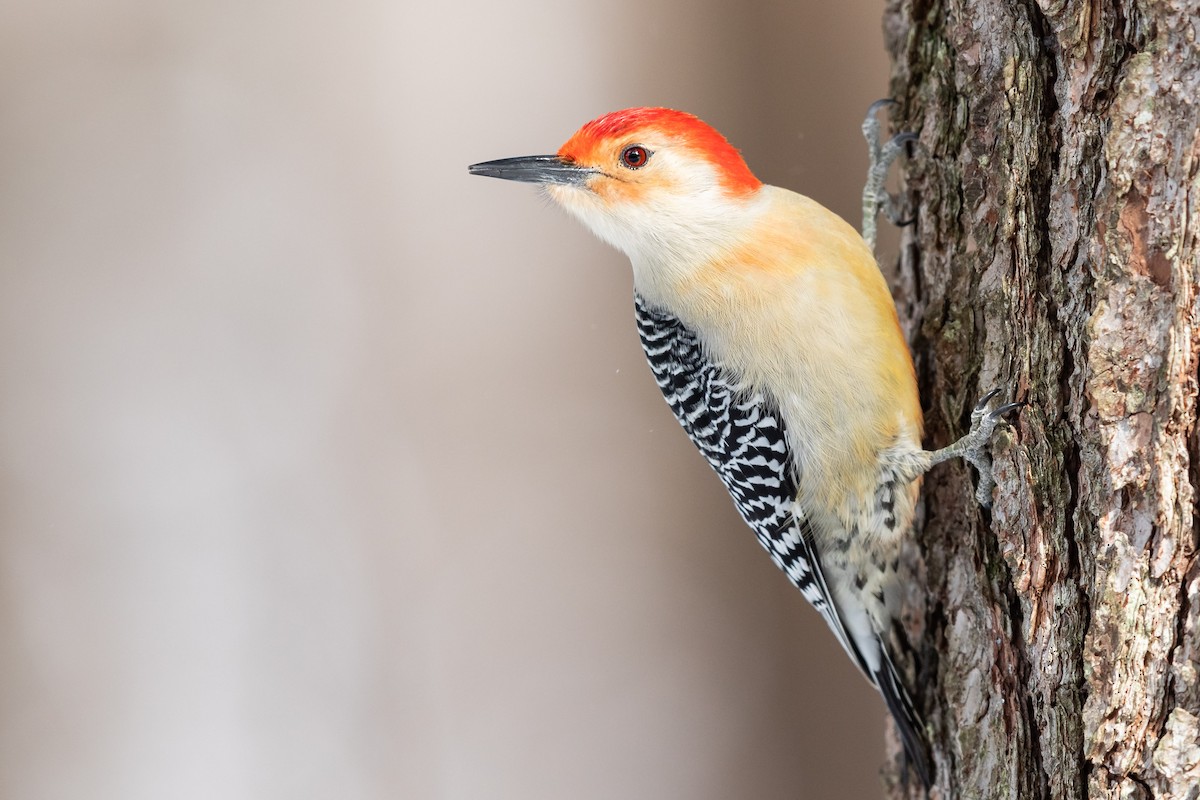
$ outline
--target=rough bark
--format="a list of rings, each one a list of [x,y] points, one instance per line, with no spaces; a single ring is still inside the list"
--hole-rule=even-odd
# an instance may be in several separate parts
[[[920,698],[931,730],[937,774],[933,798],[1200,798],[1200,565],[1197,554],[1197,385],[1200,261],[1200,3],[1183,0],[1091,2],[1087,0],[890,0],[884,25],[894,65],[895,126],[921,135],[905,179],[918,213],[902,247],[897,294],[916,358],[926,410],[928,445],[942,446],[964,432],[974,399],[994,386],[1028,404],[994,445],[998,487],[990,514],[972,501],[973,476],[961,465],[938,468],[927,477],[919,531],[925,608],[911,623]],[[923,796],[891,766],[889,797]]]

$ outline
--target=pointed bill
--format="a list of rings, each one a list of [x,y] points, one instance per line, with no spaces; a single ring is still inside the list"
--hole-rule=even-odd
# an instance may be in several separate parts
[[[582,186],[593,175],[599,172],[595,169],[581,166],[555,155],[540,155],[500,159],[471,165],[468,167],[470,174],[516,181],[544,184],[556,184]]]

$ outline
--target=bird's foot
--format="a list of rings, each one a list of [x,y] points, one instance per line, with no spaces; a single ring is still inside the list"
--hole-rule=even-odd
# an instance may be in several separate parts
[[[975,466],[979,473],[979,480],[976,490],[976,500],[986,508],[991,508],[991,492],[995,486],[989,444],[995,428],[1004,416],[1025,404],[1020,402],[1007,403],[992,409],[991,402],[999,393],[1000,389],[994,389],[981,398],[972,412],[970,431],[956,442],[931,454],[930,466],[960,456]]]
[[[862,125],[862,132],[867,142],[870,160],[867,180],[863,194],[863,237],[873,250],[875,243],[877,217],[881,210],[895,226],[906,226],[914,221],[910,214],[902,209],[903,202],[895,199],[886,191],[885,184],[890,166],[905,151],[907,143],[918,139],[916,134],[908,132],[897,134],[884,143],[880,143],[880,124],[877,114],[878,110],[896,102],[890,99],[883,99],[872,104]]]

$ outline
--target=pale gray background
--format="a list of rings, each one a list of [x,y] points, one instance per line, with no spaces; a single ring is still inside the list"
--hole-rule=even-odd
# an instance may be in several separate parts
[[[737,518],[723,489],[677,427],[644,366],[633,324],[627,263],[527,187],[467,176],[468,162],[555,150],[583,121],[626,105],[665,104],[696,112],[728,134],[762,179],[806,192],[856,221],[866,155],[857,129],[867,104],[887,91],[878,2],[693,3],[623,0],[608,3],[200,2],[3,2],[0,44],[0,796],[6,800],[216,798],[609,799],[878,798],[883,706]]]

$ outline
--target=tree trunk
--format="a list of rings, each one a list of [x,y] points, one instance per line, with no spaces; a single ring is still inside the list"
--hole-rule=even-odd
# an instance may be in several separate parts
[[[926,406],[927,446],[943,446],[965,432],[974,400],[994,386],[1028,404],[994,440],[997,489],[990,513],[972,500],[974,478],[962,464],[940,467],[927,476],[917,538],[923,555],[924,609],[909,625],[919,670],[913,679],[931,731],[937,787],[931,796],[946,798],[1197,798],[1200,794],[1200,564],[1196,557],[1198,294],[1200,279],[1200,3],[1184,0],[1003,2],[999,0],[890,0],[884,26],[894,66],[895,127],[921,134],[905,180],[918,216],[903,242],[896,294],[910,337]],[[891,766],[888,778],[890,798],[924,796]]]

